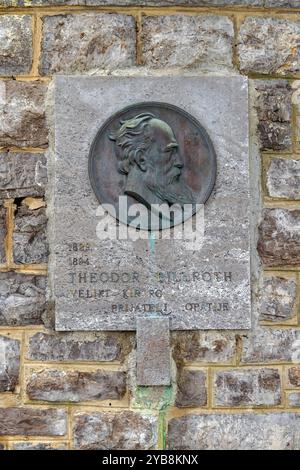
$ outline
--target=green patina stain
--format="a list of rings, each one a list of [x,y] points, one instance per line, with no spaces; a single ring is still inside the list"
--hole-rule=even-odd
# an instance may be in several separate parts
[[[174,389],[172,386],[164,387],[150,387],[138,386],[135,391],[135,397],[132,404],[132,407],[147,410],[158,411],[158,432],[157,441],[158,449],[162,450],[166,449],[167,430],[166,429],[166,419],[165,415],[168,408],[174,404]]]
[[[165,411],[174,404],[174,389],[172,385],[171,386],[159,387],[151,387],[137,386],[135,390],[134,399],[132,405],[135,408],[151,410],[159,410],[158,419],[158,449],[162,450],[166,449],[166,436],[167,438],[166,426]],[[150,252],[150,256],[155,254],[155,245],[156,239],[155,232],[148,232],[148,240]]]
[[[163,387],[148,387],[138,386],[135,391],[134,406],[140,408],[148,409],[165,410],[174,403],[174,399],[173,386]]]
[[[165,450],[167,446],[167,434],[166,423],[165,412],[163,411],[159,413],[158,422],[158,449],[163,450]]]
[[[153,254],[155,249],[155,240],[156,240],[155,236],[155,232],[149,232],[148,237],[149,245],[150,249],[150,253]]]

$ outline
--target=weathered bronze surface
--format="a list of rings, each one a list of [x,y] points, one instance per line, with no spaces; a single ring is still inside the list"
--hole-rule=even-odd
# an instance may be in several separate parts
[[[183,110],[173,105],[157,102],[143,102],[122,109],[106,121],[99,130],[92,145],[89,158],[89,177],[95,193],[100,203],[112,204],[115,208],[117,218],[128,225],[132,219],[118,208],[119,196],[126,195],[128,207],[135,203],[143,204],[148,210],[155,205],[167,204],[169,207],[175,204],[181,208],[188,203],[192,209],[188,216],[180,209],[171,223],[172,226],[179,223],[196,212],[196,204],[204,204],[212,192],[216,175],[216,158],[213,145],[206,131],[197,120]],[[149,225],[146,223],[139,228],[149,229]]]

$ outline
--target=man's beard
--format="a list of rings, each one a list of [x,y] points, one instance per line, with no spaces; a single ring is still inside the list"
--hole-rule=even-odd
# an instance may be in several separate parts
[[[156,174],[149,176],[148,174],[146,181],[147,186],[161,201],[170,205],[177,204],[182,206],[185,204],[195,204],[196,202],[193,193],[180,176],[178,175],[167,178],[162,182],[159,182]]]

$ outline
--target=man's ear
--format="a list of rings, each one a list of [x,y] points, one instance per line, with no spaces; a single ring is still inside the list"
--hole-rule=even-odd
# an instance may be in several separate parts
[[[139,167],[141,171],[145,172],[147,168],[146,162],[146,158],[143,150],[139,150],[136,154],[135,157],[135,161],[138,166]]]

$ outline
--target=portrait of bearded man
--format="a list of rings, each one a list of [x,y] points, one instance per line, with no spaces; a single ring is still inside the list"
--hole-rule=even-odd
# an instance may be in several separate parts
[[[118,147],[118,172],[126,176],[126,181],[124,193],[151,209],[151,205],[167,203],[169,205],[177,204],[182,205],[196,203],[192,192],[185,182],[182,175],[183,169],[183,163],[180,155],[179,146],[173,131],[169,125],[149,112],[137,114],[134,118],[121,121],[119,129],[109,135],[109,139]]]

